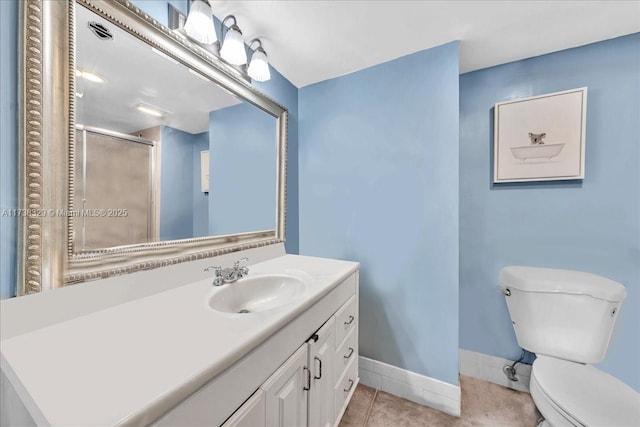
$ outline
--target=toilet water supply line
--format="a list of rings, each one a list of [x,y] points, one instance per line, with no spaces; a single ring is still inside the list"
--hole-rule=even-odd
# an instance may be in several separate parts
[[[503,371],[507,377],[510,381],[517,382],[519,381],[516,375],[516,371],[515,366],[519,363],[520,363],[524,360],[526,352],[526,350],[522,349],[521,357],[511,365],[506,365],[503,367]]]

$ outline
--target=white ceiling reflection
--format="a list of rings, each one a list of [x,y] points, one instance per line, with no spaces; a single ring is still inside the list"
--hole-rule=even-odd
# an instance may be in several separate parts
[[[162,124],[190,133],[199,133],[207,131],[209,126],[209,112],[240,103],[240,100],[201,75],[190,71],[187,67],[162,54],[123,30],[80,5],[76,5],[76,68],[96,74],[104,79],[103,84],[76,76],[76,95],[76,124],[101,128],[124,133],[130,133]],[[111,40],[100,40],[87,25],[91,22],[100,23],[110,31],[113,36]],[[163,112],[160,116],[145,113],[137,107],[142,104]]]

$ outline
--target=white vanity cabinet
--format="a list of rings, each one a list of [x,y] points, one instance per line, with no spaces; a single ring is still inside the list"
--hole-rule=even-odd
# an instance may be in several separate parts
[[[265,414],[266,426],[306,426],[308,413],[307,395],[310,372],[307,366],[308,358],[307,344],[303,344],[261,387],[266,396],[266,410]]]
[[[265,411],[266,395],[262,388],[255,392],[225,423],[223,427],[266,427]]]
[[[172,409],[154,423],[153,427],[168,426],[189,426],[202,425],[230,427],[332,427],[338,424],[358,382],[358,271],[341,281],[328,293],[235,364]]]
[[[348,300],[336,314],[336,325],[334,361],[335,373],[334,401],[337,421],[341,418],[352,395],[358,382],[358,324],[359,312],[358,295],[357,293]]]
[[[333,316],[307,341],[308,351],[308,362],[310,377],[308,405],[308,427],[324,427],[333,425],[336,418],[334,402],[335,371],[334,367],[335,359],[335,316]]]
[[[292,427],[332,427],[338,424],[354,391],[358,381],[357,346],[358,305],[356,295],[352,295],[344,305],[332,316],[283,364],[260,386],[259,390],[236,411],[225,423],[222,427],[238,427],[242,426],[261,427],[273,427],[277,426]],[[264,411],[261,418],[256,417],[257,402],[264,396]]]

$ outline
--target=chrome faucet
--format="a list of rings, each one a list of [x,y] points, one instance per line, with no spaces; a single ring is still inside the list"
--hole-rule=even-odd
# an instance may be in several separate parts
[[[241,265],[241,263],[247,262],[248,258],[244,257],[234,262],[233,267],[223,268],[219,266],[211,266],[204,269],[204,271],[214,271],[214,279],[212,284],[215,286],[220,286],[228,283],[232,283],[248,275],[250,269],[245,265]]]

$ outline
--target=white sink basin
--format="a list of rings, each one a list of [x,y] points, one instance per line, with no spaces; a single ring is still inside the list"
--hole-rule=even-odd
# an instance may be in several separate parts
[[[302,296],[306,291],[307,286],[304,281],[297,277],[283,274],[274,275],[259,275],[249,276],[232,283],[224,285],[210,296],[208,303],[211,308],[217,311],[229,313],[251,313],[260,312],[280,307],[292,302]]]

